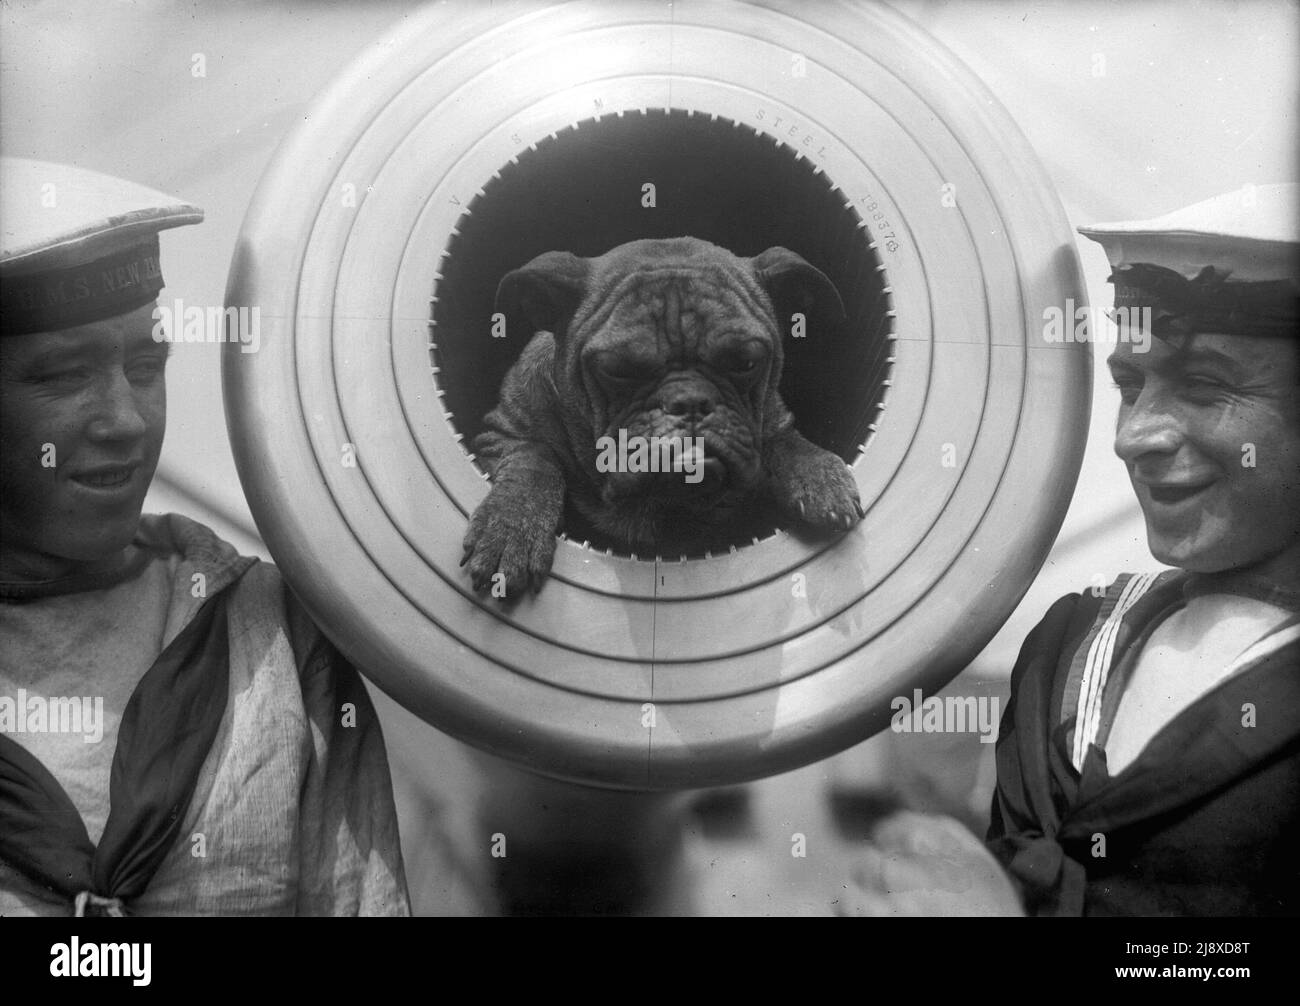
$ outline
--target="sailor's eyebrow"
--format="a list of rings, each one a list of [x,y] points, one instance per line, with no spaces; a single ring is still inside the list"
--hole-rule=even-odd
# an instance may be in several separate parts
[[[80,345],[57,345],[44,348],[26,361],[22,366],[23,370],[30,372],[39,372],[78,362],[95,362],[103,356],[103,347],[92,344],[82,344]]]
[[[1240,361],[1233,356],[1208,347],[1193,347],[1193,348],[1177,353],[1172,362],[1177,367],[1184,370],[1192,366],[1207,364],[1219,366],[1225,369],[1233,376],[1239,378],[1244,377],[1244,370]]]
[[[16,363],[23,373],[40,373],[75,364],[98,364],[114,358],[117,352],[117,339],[107,337],[98,340],[58,341],[43,347],[27,360]],[[139,332],[125,337],[124,351],[129,357],[153,350],[161,355],[170,356],[173,344],[155,340],[150,332]]]
[[[1194,367],[1207,365],[1220,368],[1233,380],[1245,380],[1246,370],[1242,362],[1231,355],[1209,347],[1197,346],[1186,350],[1176,350],[1163,358],[1150,360],[1130,355],[1112,354],[1106,362],[1112,373],[1139,374],[1151,371],[1162,374],[1181,374]]]

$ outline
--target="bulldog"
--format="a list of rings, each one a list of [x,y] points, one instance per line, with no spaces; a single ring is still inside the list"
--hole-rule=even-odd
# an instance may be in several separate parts
[[[639,555],[699,554],[735,538],[735,530],[767,506],[788,522],[819,531],[847,531],[863,514],[854,478],[843,460],[802,437],[778,392],[783,360],[781,327],[799,310],[809,318],[841,318],[844,307],[827,276],[788,249],[773,247],[748,260],[700,239],[684,238],[633,241],[592,259],[560,251],[547,252],[505,276],[498,287],[496,308],[510,325],[525,323],[534,334],[503,382],[498,402],[472,446],[493,482],[489,494],[470,518],[462,560],[477,591],[500,584],[508,597],[541,586],[548,573],[567,504],[601,534]]]

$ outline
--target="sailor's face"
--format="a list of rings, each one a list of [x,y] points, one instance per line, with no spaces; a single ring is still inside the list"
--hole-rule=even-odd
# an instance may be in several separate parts
[[[0,542],[9,555],[20,553],[78,561],[105,559],[125,548],[132,539],[159,456],[166,424],[164,372],[169,344],[153,341],[152,303],[125,315],[67,330],[0,337],[0,485]]]
[[[1125,463],[1145,518],[1150,549],[1159,561],[1201,573],[1255,565],[1274,559],[1300,542],[1300,510],[1295,503],[1300,482],[1300,396],[1297,389],[1297,344],[1291,338],[1263,338],[1205,333],[1166,341],[1153,338],[1147,353],[1136,353],[1132,345],[1120,344],[1108,362],[1121,397],[1114,450]]]

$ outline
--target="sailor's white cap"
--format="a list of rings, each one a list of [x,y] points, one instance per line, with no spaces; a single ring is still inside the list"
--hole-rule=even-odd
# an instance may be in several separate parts
[[[1111,263],[1116,307],[1152,307],[1158,322],[1174,332],[1213,331],[1260,335],[1296,335],[1300,271],[1300,184],[1248,185],[1160,217],[1079,227],[1080,233],[1102,244]]]
[[[1192,279],[1208,265],[1238,281],[1260,281],[1294,278],[1300,239],[1300,184],[1249,185],[1152,219],[1096,224],[1079,228],[1079,232],[1103,245],[1112,267],[1141,263],[1162,266]]]
[[[161,230],[201,222],[204,213],[198,207],[153,189],[112,176],[64,164],[0,156],[0,333],[8,335],[70,327],[128,312],[152,300],[162,287],[157,235]]]

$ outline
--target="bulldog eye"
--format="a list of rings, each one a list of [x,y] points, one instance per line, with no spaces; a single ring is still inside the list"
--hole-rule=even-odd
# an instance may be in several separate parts
[[[760,369],[767,359],[766,349],[760,343],[747,343],[724,354],[719,361],[721,369],[737,375],[750,375]]]

